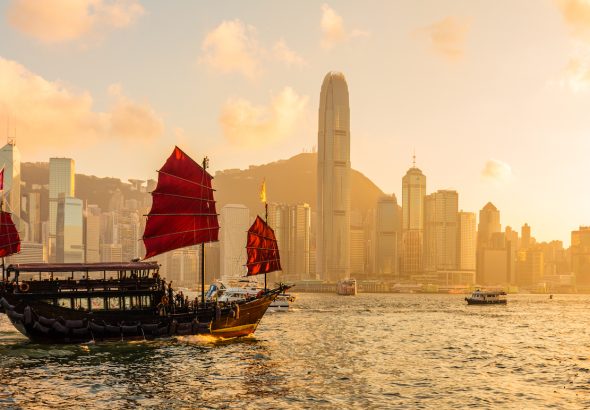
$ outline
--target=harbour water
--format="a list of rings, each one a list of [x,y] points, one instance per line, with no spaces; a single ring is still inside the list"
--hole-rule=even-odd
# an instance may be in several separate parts
[[[512,295],[507,306],[466,306],[462,295],[369,294],[347,297],[325,294],[299,294],[292,312],[267,313],[254,336],[238,340],[216,341],[201,336],[145,342],[103,343],[72,346],[30,344],[9,323],[5,315],[0,315],[0,408],[96,408],[115,409],[142,406],[149,408],[235,408],[239,409],[340,408],[546,408],[590,408],[590,342],[589,317],[590,295]]]

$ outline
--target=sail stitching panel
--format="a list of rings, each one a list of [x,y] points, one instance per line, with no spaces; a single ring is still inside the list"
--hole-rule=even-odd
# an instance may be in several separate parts
[[[168,251],[184,247],[218,240],[219,227],[213,191],[211,184],[212,176],[203,168],[176,146],[173,152],[159,172],[157,186],[152,195],[153,201],[152,208],[147,216],[147,222],[143,237],[146,248],[145,259]]]

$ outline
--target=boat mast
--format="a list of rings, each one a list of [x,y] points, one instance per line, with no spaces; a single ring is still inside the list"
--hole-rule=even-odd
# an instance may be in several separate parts
[[[265,199],[265,221],[268,225],[268,204]],[[265,273],[264,276],[264,289],[266,292],[267,288],[267,273]],[[266,195],[265,198],[266,200]]]
[[[0,213],[3,212],[4,199],[3,182],[3,177],[4,169],[2,169],[2,181],[0,189]],[[5,278],[5,258],[3,255],[2,260],[2,279],[4,280],[9,278]]]
[[[204,290],[205,284],[205,241],[201,245],[200,271],[201,273],[201,302],[204,307],[205,304],[205,288]],[[205,173],[208,166],[209,161],[208,157],[204,157],[202,164],[203,169]]]

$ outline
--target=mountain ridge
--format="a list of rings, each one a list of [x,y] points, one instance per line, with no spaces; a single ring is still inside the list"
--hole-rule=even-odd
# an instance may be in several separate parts
[[[261,184],[264,178],[266,185],[268,202],[289,203],[308,203],[315,212],[317,200],[317,153],[300,153],[290,158],[260,165],[252,165],[245,169],[229,169],[216,172],[213,181],[219,211],[225,204],[236,203],[243,204],[251,210],[252,215],[263,212],[263,207],[259,199]],[[99,177],[76,173],[75,192],[77,197],[89,203],[98,205],[103,211],[107,211],[111,196],[119,189],[125,198],[141,200],[144,194],[131,189],[131,184],[114,177]],[[370,209],[374,208],[379,197],[385,194],[370,179],[358,171],[351,169],[351,210],[357,211],[364,215]],[[33,190],[32,184],[41,186],[42,202],[47,203],[49,176],[49,167],[47,162],[27,162],[21,164],[21,178],[25,183],[21,191],[24,196]],[[48,211],[42,207],[41,220],[48,220]]]

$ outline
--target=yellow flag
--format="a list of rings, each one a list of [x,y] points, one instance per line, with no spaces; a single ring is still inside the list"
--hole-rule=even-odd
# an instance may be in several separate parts
[[[267,199],[266,198],[266,186],[265,179],[263,179],[260,192],[260,201],[264,203],[266,203]]]

